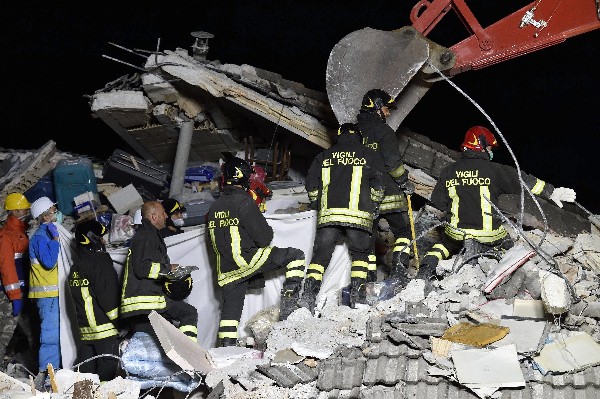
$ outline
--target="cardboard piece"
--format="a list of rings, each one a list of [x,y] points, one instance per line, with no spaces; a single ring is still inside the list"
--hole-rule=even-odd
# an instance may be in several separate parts
[[[441,338],[446,340],[476,347],[482,347],[499,340],[506,336],[510,330],[506,327],[503,327],[487,323],[477,324],[477,325],[466,322],[461,322],[447,329],[443,336]]]
[[[200,372],[200,374],[205,375],[214,368],[211,363],[208,352],[197,343],[191,339],[171,323],[155,311],[152,311],[148,317],[153,328],[167,356],[190,376],[194,377],[194,371]]]
[[[505,278],[509,276],[536,253],[530,248],[525,248],[524,246],[516,245],[507,251],[496,267],[492,272],[483,286],[483,290],[485,293],[489,293],[502,282]]]
[[[581,370],[587,367],[600,364],[600,347],[588,333],[580,333],[561,340],[557,340],[545,345],[539,356],[532,358],[542,374],[571,372]]]

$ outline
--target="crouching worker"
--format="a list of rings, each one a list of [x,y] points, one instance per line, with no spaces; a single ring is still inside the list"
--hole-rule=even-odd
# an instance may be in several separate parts
[[[431,281],[435,276],[436,266],[441,259],[448,259],[459,252],[463,247],[476,246],[477,250],[468,251],[477,255],[495,247],[509,249],[514,244],[502,224],[502,219],[493,206],[498,206],[500,194],[516,194],[520,192],[521,186],[517,170],[509,166],[492,162],[493,150],[498,147],[498,142],[491,131],[481,126],[474,126],[467,131],[461,147],[460,159],[443,169],[431,195],[432,205],[444,214],[446,223],[441,238],[441,242],[435,244],[423,257],[416,277],[426,281],[426,291],[432,291]],[[576,198],[575,190],[562,187],[557,188],[531,175],[521,173],[522,179],[532,194],[552,201],[562,209],[562,201],[574,202]]]
[[[164,287],[168,280],[169,272],[176,270],[179,264],[171,264],[166,245],[159,231],[166,226],[167,214],[159,201],[148,201],[141,207],[142,223],[132,238],[124,269],[123,276],[120,306],[120,318],[129,324],[130,333],[141,331],[155,336],[147,315],[153,310],[178,327],[178,329],[197,342],[197,331],[198,315],[195,307],[185,302],[171,299],[165,292]]]
[[[118,318],[119,298],[119,282],[117,273],[113,266],[113,262],[110,256],[106,251],[103,235],[107,233],[105,226],[95,220],[90,220],[80,223],[75,230],[76,256],[71,267],[68,279],[70,291],[75,307],[81,342],[75,364],[81,364],[77,370],[86,373],[94,373],[98,375],[101,381],[109,381],[116,377],[118,366],[118,330],[116,324]],[[113,355],[114,357],[99,355]],[[92,360],[87,360],[98,356]]]
[[[280,312],[280,319],[284,320],[296,308],[305,268],[305,256],[302,250],[295,248],[281,248],[269,246],[273,238],[273,230],[247,191],[249,186],[249,178],[253,171],[252,167],[245,161],[235,156],[225,161],[222,167],[223,178],[221,195],[211,206],[207,215],[207,224],[210,237],[216,256],[216,265],[217,281],[222,290],[222,305],[218,336],[221,346],[232,346],[237,343],[239,322],[242,314],[245,295],[249,284],[249,280],[259,278],[266,272],[285,267],[285,281],[283,285]]]

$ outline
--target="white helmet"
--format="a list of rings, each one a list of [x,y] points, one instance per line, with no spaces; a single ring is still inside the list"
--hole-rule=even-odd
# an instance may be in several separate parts
[[[133,224],[136,225],[140,225],[142,224],[142,220],[141,209],[137,209],[134,214],[133,219]]]
[[[31,206],[30,210],[32,217],[36,219],[46,211],[56,204],[56,203],[52,202],[48,197],[44,196],[45,197],[41,197],[32,203]]]

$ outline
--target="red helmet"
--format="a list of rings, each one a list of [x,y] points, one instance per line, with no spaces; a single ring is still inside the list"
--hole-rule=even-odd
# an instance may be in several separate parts
[[[498,147],[498,143],[495,137],[492,132],[488,129],[484,127],[480,126],[474,126],[469,129],[466,133],[464,140],[461,146],[461,150],[468,149],[479,151],[485,150],[487,146],[491,146],[493,148]]]

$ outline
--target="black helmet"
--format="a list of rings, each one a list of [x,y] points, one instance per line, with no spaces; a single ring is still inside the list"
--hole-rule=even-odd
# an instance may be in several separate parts
[[[396,109],[395,99],[389,94],[385,91],[381,89],[371,89],[364,95],[361,106],[361,110],[372,112],[376,112],[380,110],[384,105],[391,109]]]
[[[223,180],[223,184],[229,184],[240,185],[247,189],[249,186],[249,179],[254,170],[250,164],[246,161],[238,157],[231,157],[224,162],[222,166]]]
[[[91,220],[87,220],[77,225],[75,231],[75,235],[76,245],[81,248],[85,248],[96,251],[105,251],[105,246],[102,241],[102,237],[107,231],[106,227],[99,222],[93,219]]]
[[[193,284],[193,280],[190,274],[179,280],[165,280],[163,286],[163,290],[166,296],[167,296],[173,300],[178,301],[182,300],[188,297],[192,290]]]
[[[341,125],[340,126],[337,134],[338,136],[346,134],[359,134],[360,136],[361,132],[360,129],[357,124],[353,123],[345,123]]]
[[[168,216],[172,216],[173,214],[178,212],[182,213],[186,211],[186,208],[178,201],[172,198],[168,198],[163,201],[162,202],[163,207]]]

